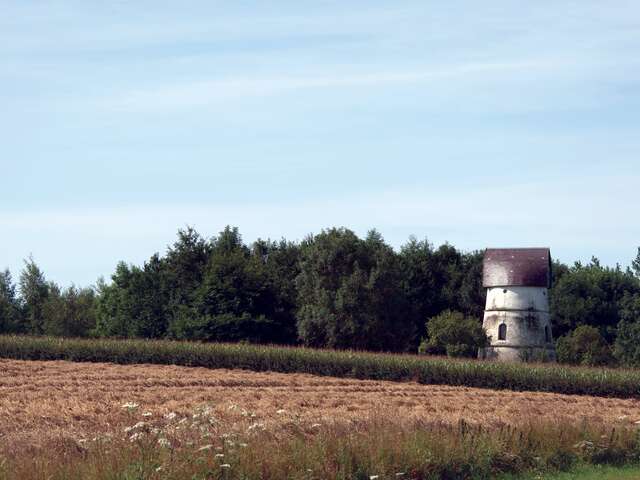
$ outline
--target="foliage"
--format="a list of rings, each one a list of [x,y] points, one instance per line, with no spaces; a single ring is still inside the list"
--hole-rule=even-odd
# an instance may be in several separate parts
[[[607,365],[613,363],[612,353],[610,347],[602,336],[597,328],[587,325],[581,325],[569,334],[558,339],[556,348],[558,361],[562,363],[567,363],[592,366],[603,365]]]
[[[447,310],[442,313],[428,320],[426,325],[428,337],[421,342],[419,352],[433,354],[445,354],[450,357],[476,357],[479,349],[488,346],[489,340],[481,324],[477,319],[466,317],[460,312]]]
[[[25,326],[21,324],[21,319],[20,303],[16,293],[16,287],[14,284],[9,270],[5,270],[4,272],[0,272],[0,332],[13,333],[22,333],[26,330]]]
[[[550,305],[553,316],[556,336],[563,336],[581,325],[590,325],[599,329],[604,338],[610,343],[615,337],[615,332],[617,325],[621,319],[621,302],[625,295],[640,296],[640,280],[629,271],[623,271],[620,267],[613,268],[603,267],[595,257],[587,266],[577,263],[561,276],[551,292],[550,299]]]
[[[298,295],[298,333],[301,340],[307,346],[338,348],[351,348],[373,350],[403,350],[413,335],[413,326],[409,318],[410,307],[401,285],[402,276],[399,262],[393,251],[376,231],[371,231],[365,240],[359,239],[352,231],[345,229],[330,229],[316,236],[307,238],[302,247],[300,265],[301,272],[297,279]]]
[[[43,311],[44,305],[49,294],[49,285],[47,284],[43,273],[36,264],[31,256],[25,263],[25,267],[20,276],[20,292],[24,308],[25,322],[28,326],[29,332],[39,334],[44,333],[44,325],[45,321]]]
[[[235,343],[231,344],[183,342],[152,340],[68,339],[54,337],[0,336],[0,355],[6,358],[40,360],[62,360],[95,362],[169,364],[215,368],[240,368],[258,371],[274,371],[286,373],[305,373],[350,378],[399,381],[410,380],[425,384],[440,384],[522,391],[537,391],[625,398],[640,398],[640,371],[634,370],[575,367],[544,364],[511,364],[408,355],[268,346]]]
[[[177,238],[164,254],[156,253],[139,266],[120,262],[108,282],[100,278],[91,288],[63,288],[47,279],[32,257],[26,260],[16,288],[8,271],[0,272],[0,333],[20,333],[41,335],[254,342],[404,352],[417,351],[424,332],[424,322],[448,310],[460,312],[467,318],[481,318],[486,297],[482,284],[482,251],[464,252],[446,243],[437,247],[424,240],[412,238],[396,252],[374,229],[363,239],[346,228],[332,228],[298,242],[261,240],[246,245],[237,228],[228,226],[214,238],[203,238],[192,226],[178,231]],[[560,338],[585,325],[596,328],[608,344],[615,345],[615,358],[624,365],[638,365],[634,329],[640,318],[640,250],[628,269],[603,267],[595,257],[587,266],[577,263],[570,267],[554,259],[550,305],[554,334]],[[432,345],[429,350],[452,355],[472,355],[471,343],[464,341],[447,347]],[[562,350],[572,336],[559,343]],[[619,327],[623,334],[617,339]]]

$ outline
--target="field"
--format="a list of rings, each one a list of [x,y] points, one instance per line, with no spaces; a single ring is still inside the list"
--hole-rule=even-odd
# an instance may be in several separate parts
[[[0,357],[29,360],[68,360],[82,362],[110,362],[124,364],[144,363],[271,371],[286,373],[303,373],[344,378],[402,381],[415,381],[422,384],[433,384],[527,391],[535,391],[622,398],[640,398],[640,370],[570,367],[554,365],[511,364],[410,355],[382,354],[363,352],[323,350],[258,345],[132,340],[107,340],[67,339],[44,337],[0,336]]]
[[[596,454],[613,461],[635,459],[635,433],[640,417],[640,400],[542,393],[500,391],[474,388],[324,377],[310,375],[159,365],[126,365],[56,361],[0,360],[0,467],[4,466],[4,478],[182,478],[187,464],[198,471],[185,478],[347,478],[395,478],[408,465],[415,465],[411,478],[434,478],[417,469],[428,451],[432,464],[428,472],[448,478],[470,478],[469,464],[483,473],[536,468],[535,461],[563,468],[580,459],[593,460]],[[249,476],[252,465],[262,465],[262,470]],[[458,469],[446,476],[447,463]],[[172,445],[166,450],[157,446],[164,441]],[[97,469],[97,465],[108,465],[108,472]],[[569,460],[556,454],[566,450]],[[131,474],[131,464],[140,467]],[[239,471],[248,476],[232,476]],[[330,445],[343,446],[332,451]],[[345,459],[342,452],[352,451]]]

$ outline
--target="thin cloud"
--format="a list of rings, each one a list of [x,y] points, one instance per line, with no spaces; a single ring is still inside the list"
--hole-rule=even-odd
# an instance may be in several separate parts
[[[383,87],[393,85],[411,84],[466,77],[473,74],[476,79],[497,73],[551,70],[562,65],[567,66],[567,62],[560,62],[555,59],[537,60],[505,62],[466,63],[420,71],[378,72],[340,75],[292,76],[273,76],[258,78],[241,77],[188,83],[133,91],[115,95],[99,102],[103,108],[121,111],[151,111],[181,109],[207,105],[243,97],[268,96],[294,90],[370,87]]]

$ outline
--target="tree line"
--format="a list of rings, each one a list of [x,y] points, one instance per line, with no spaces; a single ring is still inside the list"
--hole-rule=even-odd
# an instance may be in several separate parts
[[[397,252],[373,229],[362,239],[346,228],[330,228],[299,242],[258,240],[249,245],[244,242],[237,228],[228,227],[209,240],[190,227],[179,231],[177,239],[163,255],[154,254],[140,266],[118,263],[109,282],[99,279],[95,286],[62,288],[48,280],[32,258],[27,259],[16,283],[8,270],[0,273],[0,333],[83,337],[162,338],[186,340],[291,344],[330,348],[404,352],[423,352],[471,357],[486,340],[480,327],[486,295],[482,285],[482,251],[463,252],[448,244],[437,246],[411,237]],[[640,248],[629,268],[603,266],[595,257],[587,264],[576,263],[570,266],[554,261],[550,303],[559,359],[564,362],[590,365],[615,364],[640,366]]]

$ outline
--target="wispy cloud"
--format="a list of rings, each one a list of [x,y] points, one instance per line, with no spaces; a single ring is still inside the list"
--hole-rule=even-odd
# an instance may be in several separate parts
[[[507,62],[478,62],[464,63],[416,71],[390,71],[363,73],[353,73],[307,76],[300,75],[255,77],[237,77],[206,81],[191,82],[159,87],[152,87],[116,94],[98,102],[104,108],[119,111],[152,111],[190,108],[244,97],[267,96],[294,90],[355,88],[362,87],[380,87],[430,82],[473,77],[476,81],[488,76],[513,72],[537,72],[554,70],[561,66],[567,67],[569,62],[561,62],[557,59],[537,59]]]

